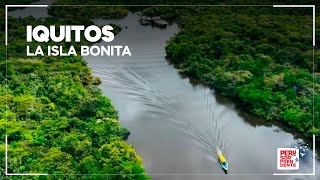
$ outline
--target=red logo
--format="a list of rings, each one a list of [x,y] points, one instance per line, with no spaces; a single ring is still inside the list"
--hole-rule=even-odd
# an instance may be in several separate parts
[[[277,151],[277,169],[280,170],[298,170],[299,168],[299,149],[293,148],[278,148]]]

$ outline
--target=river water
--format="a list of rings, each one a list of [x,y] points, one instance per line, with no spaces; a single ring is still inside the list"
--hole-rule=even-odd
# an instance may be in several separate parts
[[[128,128],[131,133],[128,142],[134,146],[137,152],[142,158],[147,172],[154,179],[163,180],[172,179],[176,180],[207,179],[241,179],[245,180],[256,179],[319,179],[319,176],[271,176],[277,172],[276,161],[276,151],[278,147],[296,147],[312,146],[286,130],[281,125],[269,124],[262,120],[251,116],[241,110],[234,101],[216,94],[214,90],[202,85],[194,80],[181,76],[175,68],[166,61],[165,45],[167,41],[179,31],[178,26],[174,24],[165,29],[153,28],[149,26],[141,26],[138,22],[138,15],[130,13],[126,18],[119,20],[95,20],[95,24],[102,25],[111,23],[120,24],[123,28],[112,43],[101,42],[95,45],[128,45],[132,53],[132,57],[96,57],[90,56],[84,57],[95,76],[99,76],[102,80],[101,87],[105,95],[111,99],[119,114],[121,126]],[[307,154],[300,161],[300,170],[291,173],[312,173],[312,151],[305,147]],[[47,16],[47,12],[37,11],[32,7],[10,12],[10,15],[15,17],[19,16],[24,17],[30,15],[41,17]],[[224,174],[216,159],[216,149],[221,149],[229,163],[228,175]],[[319,172],[319,161],[316,161],[316,172]],[[38,4],[46,4],[44,0]]]
[[[21,17],[23,18],[28,16],[32,16],[36,18],[41,18],[50,16],[48,14],[48,9],[44,7],[31,7],[29,8],[19,9],[12,11],[9,12],[9,15],[13,17]],[[35,5],[51,5],[56,0],[39,0],[41,1],[36,1],[30,4]]]
[[[276,125],[267,124],[262,120],[252,117],[236,107],[235,103],[226,98],[219,96],[212,89],[181,76],[174,67],[167,62],[165,50],[166,42],[178,32],[178,26],[174,24],[165,29],[153,28],[149,26],[141,26],[138,21],[138,14],[129,14],[126,18],[119,20],[95,20],[95,24],[102,25],[113,23],[121,25],[123,29],[111,44],[103,42],[95,45],[129,45],[132,57],[97,57],[89,56],[85,58],[94,75],[101,77],[102,81],[101,87],[105,95],[111,99],[119,113],[121,125],[129,129],[131,133],[127,142],[133,145],[138,153],[142,157],[147,172],[155,179],[262,179],[293,179],[297,178],[308,179],[316,178],[311,176],[289,177],[285,176],[277,177],[271,174],[277,172],[276,161],[276,151],[278,147],[298,147],[308,145],[302,140],[296,138],[291,134],[284,131]],[[300,159],[300,173],[312,173],[312,151],[307,149],[307,155]],[[216,148],[222,149],[229,163],[229,175],[225,176],[216,159]]]

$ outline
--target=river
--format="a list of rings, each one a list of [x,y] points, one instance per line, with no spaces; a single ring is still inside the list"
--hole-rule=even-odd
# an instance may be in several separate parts
[[[138,153],[143,159],[146,170],[155,179],[285,179],[295,179],[287,176],[276,177],[271,174],[277,172],[276,161],[276,151],[278,147],[306,146],[305,142],[282,130],[279,126],[267,124],[262,120],[251,116],[239,109],[235,103],[226,98],[217,95],[215,91],[188,78],[181,76],[175,68],[166,61],[165,45],[168,40],[178,32],[178,26],[174,24],[165,29],[153,28],[149,26],[141,26],[138,21],[138,14],[129,14],[126,18],[119,20],[94,20],[97,25],[104,25],[110,22],[121,25],[123,29],[111,44],[116,45],[129,45],[132,57],[97,57],[89,56],[85,58],[89,65],[93,70],[93,74],[102,78],[101,87],[105,95],[111,99],[119,113],[121,125],[129,129],[131,133],[127,142],[133,145]],[[207,149],[213,148],[211,152],[215,151],[215,147],[220,148],[225,154],[229,163],[229,176],[225,176],[216,160],[215,153],[211,154]],[[308,150],[308,154],[301,159],[299,173],[312,173],[312,152]],[[302,176],[303,179],[312,179],[312,177]],[[111,45],[103,42],[96,45]]]
[[[155,180],[228,179],[241,179],[245,180],[256,179],[319,179],[319,176],[273,176],[272,173],[278,172],[276,164],[276,151],[278,147],[300,147],[308,146],[306,155],[300,159],[300,170],[292,173],[312,173],[312,145],[299,138],[299,135],[294,135],[280,125],[267,123],[263,120],[251,116],[239,108],[236,102],[227,98],[220,96],[212,89],[199,83],[195,80],[184,77],[171,65],[167,62],[165,50],[166,42],[179,31],[178,26],[174,24],[165,29],[153,28],[149,26],[141,26],[138,22],[138,15],[130,13],[126,18],[119,20],[108,20],[96,19],[95,24],[102,25],[111,23],[120,24],[123,28],[112,43],[101,42],[95,45],[129,45],[132,57],[96,57],[90,56],[84,57],[95,76],[101,77],[102,81],[101,88],[104,94],[111,99],[119,114],[121,126],[128,128],[131,133],[127,142],[133,145],[137,152],[142,157],[147,173]],[[216,148],[222,149],[229,163],[229,174],[225,175],[218,163],[216,157]],[[30,8],[9,12],[13,16],[25,16],[31,12],[40,17],[48,16],[36,12]],[[319,172],[319,161],[316,161],[316,171]]]
[[[43,7],[30,7],[28,8],[19,9],[12,11],[10,11],[9,14],[10,16],[15,17],[23,17],[32,16],[36,18],[41,18],[50,16],[48,14],[48,9]],[[51,5],[56,0],[39,0],[41,1],[36,1],[30,4],[35,5]]]

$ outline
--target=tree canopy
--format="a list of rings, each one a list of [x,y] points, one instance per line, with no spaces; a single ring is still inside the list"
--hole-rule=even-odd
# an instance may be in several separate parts
[[[44,57],[26,57],[25,49],[27,45],[38,46],[36,42],[28,43],[25,40],[26,25],[75,24],[89,25],[93,23],[87,18],[80,20],[67,18],[61,19],[54,18],[36,19],[31,17],[23,18],[13,18],[9,17],[8,54],[6,62],[5,47],[1,43],[0,60],[0,134],[1,138],[0,147],[0,176],[4,176],[5,150],[4,138],[8,135],[8,173],[48,173],[50,176],[10,176],[10,179],[150,179],[145,174],[142,160],[137,154],[132,146],[125,142],[129,134],[127,129],[120,127],[117,113],[110,100],[102,94],[101,90],[97,85],[97,77],[93,77],[83,58],[79,56],[61,57],[48,56]],[[80,44],[72,43],[61,43],[65,48],[73,45],[78,48]],[[0,19],[0,27],[4,28],[4,19]],[[4,31],[0,31],[0,38],[4,41]],[[121,30],[118,26],[114,25],[116,33]],[[2,7],[0,14],[4,14]],[[82,41],[84,45],[89,43]],[[85,176],[78,175],[83,173]]]

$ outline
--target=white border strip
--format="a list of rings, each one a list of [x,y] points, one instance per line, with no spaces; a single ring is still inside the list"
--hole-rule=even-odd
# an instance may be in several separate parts
[[[29,174],[13,173],[8,173],[8,138],[6,134],[5,139],[6,137],[5,141],[6,143],[5,148],[6,146],[5,153],[5,175],[10,176],[36,176],[49,175],[47,174],[41,174],[37,173]]]
[[[6,138],[5,141],[6,145],[5,143],[6,150],[5,148],[5,173],[7,176],[8,172],[7,173],[8,168],[7,165],[8,167],[8,144],[7,135],[4,137]]]
[[[315,46],[315,17],[316,19],[315,14],[315,5],[273,5],[273,7],[288,8],[312,8],[313,10],[313,46]]]
[[[8,176],[40,176],[47,175],[49,174],[33,173],[29,174],[13,173],[8,173],[8,137],[6,134],[5,139],[6,137],[5,141],[6,145],[4,146],[6,147],[5,152],[5,175]],[[15,7],[19,8],[26,7],[48,7],[48,5],[5,5],[5,45],[7,50],[8,40],[8,7]],[[6,53],[7,55],[7,51],[6,49]],[[7,59],[6,60],[7,62]]]
[[[22,8],[29,7],[48,7],[48,5],[39,5],[33,4],[35,5],[6,5],[6,7],[14,7],[19,8],[24,7]]]
[[[8,19],[7,21],[8,17],[7,19],[8,15],[8,7],[6,4],[5,9],[5,46],[7,46],[8,42],[7,44],[8,30]]]
[[[152,7],[150,6],[155,7],[272,7],[272,5],[215,5],[197,4],[183,4],[185,5],[177,4],[170,4],[172,5],[164,4],[150,4],[132,5],[127,5],[123,4],[111,5],[104,4],[100,5],[85,5],[65,4],[61,5],[57,4],[48,5],[48,6],[63,7],[94,7],[98,6],[107,7]]]
[[[315,164],[316,160],[316,151],[315,146],[316,148],[315,141],[315,135],[313,135],[313,173],[314,177],[316,173],[316,168]]]
[[[11,7],[21,8],[24,7],[24,8],[29,7],[48,7],[48,5],[5,5],[5,44],[7,47],[8,41],[8,17],[7,19],[8,15],[8,8]]]
[[[273,5],[273,7],[288,8],[312,8],[313,10],[313,40],[312,44],[314,48],[315,46],[315,17],[316,19],[315,12],[315,5]],[[283,175],[290,176],[288,175],[304,176],[306,175],[315,176],[315,159],[316,155],[315,150],[315,135],[313,135],[313,172],[311,173],[273,173],[273,175],[279,175],[279,176]],[[314,126],[314,121],[313,123],[313,128]],[[314,52],[313,50],[313,54],[314,56]]]

